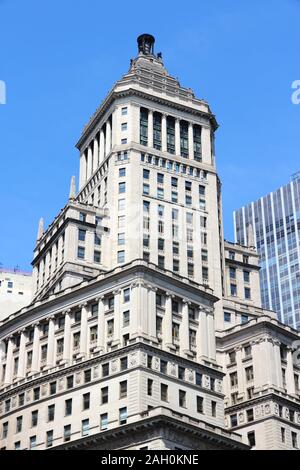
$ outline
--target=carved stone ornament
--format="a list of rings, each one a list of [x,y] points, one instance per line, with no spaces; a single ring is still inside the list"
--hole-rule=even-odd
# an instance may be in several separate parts
[[[267,415],[271,413],[271,408],[269,403],[265,405],[265,412]]]
[[[284,413],[286,419],[290,419],[289,409],[287,408],[285,408]]]
[[[279,416],[279,407],[277,403],[275,403],[274,406],[274,411],[275,415]]]
[[[136,365],[137,363],[137,353],[135,352],[131,354],[130,353],[129,360],[129,365],[132,367]]]
[[[43,395],[44,397],[47,393],[47,384],[43,384],[41,390],[42,397]]]
[[[27,390],[26,393],[26,400],[27,402],[30,401],[31,397],[31,390]]]
[[[17,404],[17,397],[15,396],[13,396],[12,401],[12,407],[15,407]]]
[[[60,378],[58,382],[58,389],[61,390],[63,389],[64,385],[64,378]]]
[[[99,365],[98,365],[94,367],[93,371],[93,375],[95,379],[99,377]]]
[[[204,375],[203,378],[203,387],[209,389],[210,387],[210,377],[206,375]]]
[[[143,366],[147,366],[147,355],[146,353],[142,353],[141,356],[141,363]]]
[[[244,414],[243,412],[240,412],[238,416],[238,419],[239,423],[243,423],[245,419]]]
[[[223,389],[223,385],[221,380],[216,380],[215,384],[216,390],[218,393],[222,393]]]
[[[154,359],[153,366],[154,370],[159,370],[160,368],[160,362],[158,357],[155,357]]]
[[[260,406],[256,406],[255,409],[255,416],[257,417],[261,416],[261,408]]]
[[[81,382],[81,373],[80,371],[76,373],[76,377],[75,380],[76,384],[80,384]]]
[[[187,377],[188,381],[193,382],[194,382],[194,371],[192,369],[188,369],[187,373]]]
[[[113,360],[111,364],[111,368],[112,372],[117,372],[118,367],[118,363],[117,360]]]
[[[176,365],[173,361],[170,365],[170,374],[174,376],[176,376]]]

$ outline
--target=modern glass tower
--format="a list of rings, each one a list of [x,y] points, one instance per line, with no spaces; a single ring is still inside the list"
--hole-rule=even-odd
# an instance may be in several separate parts
[[[247,227],[252,224],[254,235],[254,241],[261,258],[261,269],[260,273],[262,302],[263,307],[276,311],[280,320],[298,329],[300,328],[300,241],[300,171],[291,177],[291,181],[286,185],[260,199],[245,206],[234,212],[235,240],[239,243],[247,246]]]

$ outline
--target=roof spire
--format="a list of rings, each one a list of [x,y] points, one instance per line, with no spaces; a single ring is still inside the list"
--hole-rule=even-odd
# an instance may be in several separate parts
[[[39,241],[42,237],[44,233],[44,219],[42,218],[40,218],[38,228],[37,237],[37,241]]]
[[[72,176],[71,178],[70,189],[69,196],[69,200],[74,200],[76,196],[76,187],[75,176]]]

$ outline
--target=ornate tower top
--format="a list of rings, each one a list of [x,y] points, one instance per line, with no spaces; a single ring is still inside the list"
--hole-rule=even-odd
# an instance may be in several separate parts
[[[154,46],[155,40],[154,36],[153,36],[149,34],[141,34],[137,39],[138,45],[138,49],[139,53],[141,53],[145,55],[154,55]]]

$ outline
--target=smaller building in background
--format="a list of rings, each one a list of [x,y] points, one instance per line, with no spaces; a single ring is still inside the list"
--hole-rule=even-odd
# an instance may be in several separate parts
[[[249,245],[247,231],[248,226],[253,226],[253,241],[260,257],[260,281],[262,305],[265,309],[275,310],[280,321],[300,330],[300,194],[300,171],[293,176],[288,184],[234,212],[235,240],[242,245]]]
[[[17,269],[0,268],[0,321],[31,303],[32,297],[32,272],[24,272]]]

